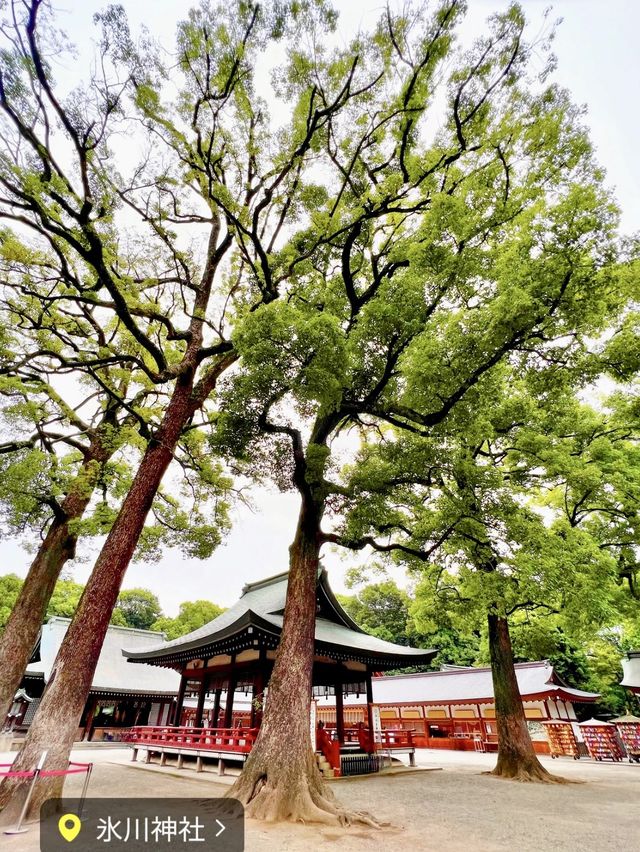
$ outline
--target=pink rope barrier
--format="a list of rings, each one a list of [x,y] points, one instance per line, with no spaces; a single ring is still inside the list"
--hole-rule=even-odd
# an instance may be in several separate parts
[[[28,771],[14,772],[8,771],[10,772],[0,772],[0,776],[5,777],[27,778],[31,778],[35,775],[35,771]]]
[[[85,763],[81,763],[69,762],[69,766],[81,767],[74,769],[40,771],[40,777],[59,777],[64,775],[84,773],[88,772],[91,764]],[[34,770],[22,771],[10,771],[0,771],[0,777],[25,778],[32,778],[35,774]],[[1,763],[0,767],[12,767],[11,763]]]
[[[57,777],[65,775],[82,773],[86,773],[88,769],[81,768],[83,769],[78,769],[56,770],[43,771],[40,773],[40,777]]]

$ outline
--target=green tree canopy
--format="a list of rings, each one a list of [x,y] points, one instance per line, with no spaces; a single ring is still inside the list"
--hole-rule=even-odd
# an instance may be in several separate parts
[[[394,581],[388,580],[382,582],[364,585],[355,595],[337,597],[347,612],[364,630],[383,639],[399,644],[427,648],[436,648],[438,652],[428,668],[438,670],[442,664],[471,665],[477,661],[479,649],[479,634],[465,634],[448,626],[440,625],[429,631],[419,631],[416,627],[411,612],[414,602],[413,596],[398,587]]]
[[[151,629],[164,632],[168,639],[173,639],[191,632],[206,624],[216,618],[225,611],[223,608],[207,600],[198,600],[181,603],[178,615],[174,618],[163,616],[155,621]]]
[[[354,596],[339,596],[339,600],[347,612],[363,629],[388,641],[400,644],[409,644],[409,595],[398,587],[392,580],[364,586]]]
[[[0,577],[0,633],[1,633],[10,615],[21,588],[23,580],[14,574],[9,574]]]
[[[149,630],[162,614],[160,604],[156,595],[148,589],[140,588],[135,588],[121,591],[118,597],[114,613],[120,613],[126,625],[135,629]]]
[[[154,623],[164,619],[157,596],[145,587],[121,591],[110,622],[115,625],[126,626],[142,629],[150,629]],[[47,609],[47,616],[73,618],[85,586],[70,579],[60,579],[56,584]],[[14,574],[0,576],[0,633],[6,623],[24,580]],[[191,614],[191,607],[197,607],[193,617],[194,623],[198,618],[198,613],[207,613],[214,610],[214,617],[221,612],[218,607],[205,601],[200,601],[193,604],[186,603],[182,605]]]

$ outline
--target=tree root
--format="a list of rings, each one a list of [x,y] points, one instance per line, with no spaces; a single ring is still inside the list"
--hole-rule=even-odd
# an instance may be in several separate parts
[[[579,780],[574,780],[570,779],[550,773],[540,764],[536,765],[524,764],[526,765],[508,766],[497,766],[492,770],[481,774],[499,778],[524,783],[555,784],[564,784],[585,783]]]
[[[338,804],[333,793],[321,779],[306,775],[295,780],[293,784],[266,771],[259,772],[256,767],[250,775],[241,774],[227,795],[240,801],[245,807],[245,817],[270,822],[286,821],[321,824],[342,828],[353,825],[364,825],[378,829],[384,825],[368,813],[349,810]]]

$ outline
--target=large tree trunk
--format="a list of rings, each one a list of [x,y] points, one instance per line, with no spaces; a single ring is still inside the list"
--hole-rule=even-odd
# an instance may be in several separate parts
[[[62,643],[38,711],[14,764],[14,770],[28,770],[34,767],[44,750],[48,751],[45,769],[62,769],[66,767],[98,659],[123,578],[162,478],[171,460],[181,432],[197,406],[192,395],[194,371],[188,370],[178,380],[170,402],[157,433],[150,443],[117,518],[108,536],[83,593],[75,616]],[[6,778],[0,787],[0,808],[8,804],[2,815],[4,822],[15,818],[26,793],[26,784],[23,780]],[[39,781],[29,813],[37,813],[42,802],[61,794],[64,778],[50,778]]]
[[[290,565],[287,594],[281,637],[272,674],[268,686],[268,695],[259,735],[242,772],[228,794],[244,803],[247,817],[271,821],[297,821],[336,824],[358,820],[374,824],[365,814],[350,814],[338,804],[318,768],[310,735],[310,710],[314,648],[317,582],[320,546],[320,526],[323,508],[304,496],[295,537],[290,549]]]
[[[56,583],[66,562],[74,557],[78,535],[73,531],[72,522],[82,517],[90,500],[100,472],[112,453],[109,442],[104,441],[102,434],[98,433],[91,441],[80,470],[58,512],[52,521],[32,563],[0,640],[0,726],[8,713],[24,673],[46,613]]]
[[[490,655],[491,659],[498,738],[498,759],[496,767],[490,774],[497,776],[530,782],[561,783],[564,779],[550,774],[541,764],[537,757],[527,728],[523,705],[518,686],[507,619],[494,613],[489,613],[488,618]]]

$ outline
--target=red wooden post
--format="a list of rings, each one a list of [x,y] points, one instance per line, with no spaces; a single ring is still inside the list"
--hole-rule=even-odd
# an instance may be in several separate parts
[[[484,724],[482,717],[481,709],[480,704],[476,704],[476,707],[479,721],[480,735],[483,740],[486,739],[485,729]]]
[[[337,679],[334,689],[335,689],[336,707],[336,732],[338,741],[342,744],[344,743],[344,707],[342,685],[340,679]]]

